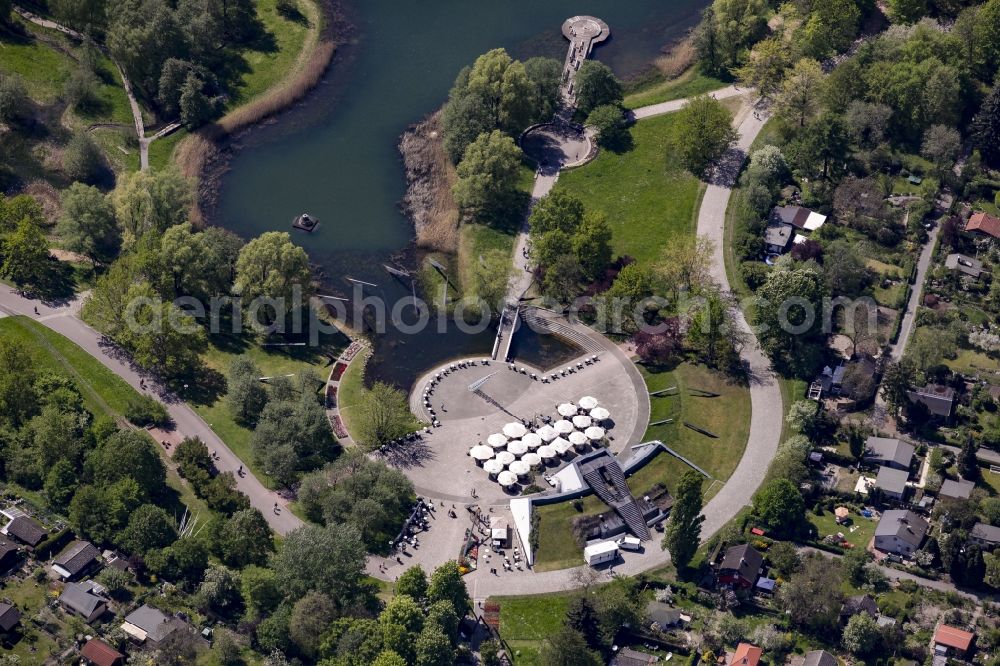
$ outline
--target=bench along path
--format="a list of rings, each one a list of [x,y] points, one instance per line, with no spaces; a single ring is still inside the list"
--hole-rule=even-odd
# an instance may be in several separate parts
[[[171,394],[167,388],[157,383],[156,379],[135,368],[118,348],[108,344],[103,336],[80,319],[78,314],[84,295],[66,304],[52,306],[22,297],[7,285],[0,285],[0,312],[11,315],[24,315],[71,340],[138,391],[158,398],[164,403],[175,425],[176,432],[183,437],[200,438],[218,457],[215,463],[219,471],[231,471],[235,475],[241,465],[244,471],[242,477],[236,476],[237,488],[249,497],[252,506],[260,510],[273,530],[282,535],[302,526],[302,522],[288,509],[286,500],[263,485],[199,415],[184,402]],[[38,315],[33,314],[37,307]]]

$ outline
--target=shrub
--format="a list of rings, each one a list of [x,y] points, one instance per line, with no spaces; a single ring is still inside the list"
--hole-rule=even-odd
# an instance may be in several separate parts
[[[127,405],[125,415],[128,420],[139,427],[153,426],[161,427],[166,425],[171,421],[165,405],[148,395],[142,395],[130,399]]]

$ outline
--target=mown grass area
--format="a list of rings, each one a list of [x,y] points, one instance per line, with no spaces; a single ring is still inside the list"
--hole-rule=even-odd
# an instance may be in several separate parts
[[[243,336],[218,335],[210,338],[210,346],[202,358],[209,370],[218,378],[227,376],[229,365],[238,357],[245,354],[253,360],[265,377],[276,377],[310,371],[325,382],[329,372],[327,352],[335,357],[340,349],[346,345],[346,338],[331,336],[318,347],[288,347],[282,346],[264,347],[250,334]],[[271,479],[256,465],[250,446],[252,430],[236,422],[233,418],[226,403],[224,390],[208,399],[190,401],[192,407],[227,445],[262,482],[269,484]]]
[[[13,316],[0,319],[0,340],[20,342],[30,353],[36,370],[70,378],[78,387],[83,397],[85,408],[95,414],[116,418],[125,413],[129,399],[138,395],[127,383],[67,338],[23,316]]]
[[[583,564],[583,549],[574,536],[572,526],[575,519],[582,516],[592,516],[611,509],[593,494],[580,499],[582,510],[578,511],[572,501],[568,501],[535,507],[535,511],[538,518],[538,547],[535,553],[534,570],[539,571],[547,571],[568,568]]]
[[[19,75],[25,83],[29,96],[38,103],[47,104],[55,102],[61,94],[63,87],[76,67],[76,63],[70,57],[38,39],[39,30],[19,18],[13,22],[18,29],[23,28],[27,35],[22,35],[6,32],[0,34],[0,72]]]
[[[650,392],[677,386],[676,394],[663,397],[651,397],[651,423],[673,417],[673,423],[648,427],[645,440],[659,439],[706,471],[715,479],[723,481],[729,478],[742,456],[748,438],[750,417],[750,397],[748,388],[705,366],[684,363],[669,371],[656,372],[644,367],[640,367]],[[686,422],[715,434],[716,438],[709,437],[683,425]],[[665,485],[672,490],[675,479],[669,479]]]
[[[337,404],[341,419],[350,434],[354,417],[354,411],[360,404],[365,391],[364,380],[364,374],[367,361],[370,357],[371,353],[370,349],[366,349],[354,359],[342,377],[337,389]]]
[[[14,663],[32,664],[41,662],[39,658],[45,655],[55,654],[60,648],[48,633],[31,629],[25,632],[28,618],[34,617],[51,603],[58,595],[54,588],[50,588],[48,579],[41,583],[36,582],[31,576],[21,580],[11,577],[5,581],[1,595],[19,610],[22,616],[21,626],[13,631],[10,637],[21,636],[12,646],[5,640],[0,643],[1,650],[15,659]],[[54,614],[57,625],[56,631],[62,634],[66,625],[61,621],[60,614]]]
[[[320,30],[322,18],[320,11],[312,0],[297,0],[296,4],[301,16],[295,17],[283,16],[277,9],[277,0],[260,0],[256,3],[258,16],[269,34],[269,48],[244,51],[243,57],[249,69],[241,78],[241,82],[229,101],[229,108],[234,108],[258,96],[283,79],[293,68],[306,41],[306,34]]]
[[[718,483],[706,481],[705,487],[706,499],[715,493],[732,473],[741,458],[749,435],[750,403],[749,390],[743,386],[729,382],[725,376],[701,365],[683,364],[669,371],[653,372],[641,367],[649,391],[653,392],[676,386],[679,393],[670,397],[651,397],[651,423],[672,417],[675,423],[648,427],[645,440],[658,439],[706,470]],[[539,539],[535,557],[535,569],[541,571],[572,567],[582,563],[582,548],[573,535],[572,524],[577,517],[601,513],[610,509],[594,495],[583,497],[581,510],[577,510],[572,501],[537,507],[536,512],[539,518]],[[633,493],[643,493],[658,482],[673,492],[679,477],[691,467],[673,456],[663,452],[627,480]],[[714,440],[682,425],[684,420],[719,435]],[[691,392],[717,393],[718,397],[702,397]]]
[[[890,285],[889,287],[875,286],[872,291],[872,295],[878,304],[889,308],[898,309],[906,305],[903,301],[907,293],[907,283],[903,282],[898,282]]]
[[[473,270],[480,257],[493,250],[498,250],[512,256],[516,239],[515,230],[511,229],[499,229],[483,224],[468,222],[463,224],[460,230],[460,238],[458,256],[458,271],[460,283],[464,295],[471,297],[476,296],[473,276]]]
[[[810,511],[807,515],[809,522],[816,527],[819,540],[829,535],[843,534],[845,541],[855,549],[864,549],[874,536],[877,521],[869,519],[852,512],[850,518],[852,522],[848,525],[837,525],[834,512],[825,512],[819,516]]]
[[[554,594],[494,597],[489,600],[500,604],[500,635],[510,646],[514,652],[513,659],[515,666],[533,666],[540,663],[539,653],[542,641],[555,633],[561,628],[571,599],[575,596],[574,592],[552,593]]]
[[[169,135],[156,140],[149,145],[149,164],[151,169],[155,171],[167,169],[170,165],[174,150],[179,143],[187,136],[188,132],[184,129],[180,129]],[[136,162],[138,162],[138,150],[135,151]]]
[[[691,68],[677,77],[670,80],[655,82],[626,96],[623,103],[625,108],[632,109],[668,101],[690,97],[720,89],[731,84],[730,83],[714,77],[703,74],[695,68]]]
[[[561,174],[556,188],[578,197],[589,211],[600,211],[606,214],[613,233],[612,248],[617,255],[634,257],[639,263],[649,265],[657,259],[662,247],[673,240],[693,237],[696,227],[696,211],[703,185],[697,178],[681,168],[669,149],[669,143],[676,126],[675,116],[670,114],[638,122],[631,130],[635,146],[627,152],[617,153],[603,150],[594,161],[582,167]]]

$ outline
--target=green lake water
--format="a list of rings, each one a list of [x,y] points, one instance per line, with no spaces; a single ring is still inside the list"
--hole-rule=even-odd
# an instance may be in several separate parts
[[[356,41],[340,48],[323,82],[302,104],[244,138],[224,177],[213,221],[248,238],[270,230],[289,230],[293,217],[307,211],[322,221],[316,234],[292,234],[321,268],[328,292],[351,295],[345,276],[378,284],[368,292],[392,300],[406,295],[410,289],[382,270],[382,263],[412,264],[412,226],[397,207],[405,191],[404,174],[396,143],[403,130],[441,105],[458,71],[488,49],[502,46],[518,59],[541,55],[563,59],[567,45],[559,30],[563,20],[576,14],[592,14],[608,22],[612,37],[595,50],[595,57],[608,64],[622,77],[644,68],[664,46],[695,24],[706,0],[509,0],[505,2],[478,2],[471,0],[359,0],[353,9]],[[489,351],[493,333],[470,335],[454,331],[403,336],[389,332],[378,341],[369,373],[407,387],[418,372],[451,356]]]

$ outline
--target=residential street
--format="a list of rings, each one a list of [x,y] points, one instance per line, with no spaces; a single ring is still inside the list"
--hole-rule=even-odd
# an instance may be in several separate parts
[[[77,315],[82,300],[82,296],[65,305],[51,307],[34,300],[21,297],[12,288],[0,284],[0,312],[24,315],[65,336],[94,357],[138,391],[156,396],[164,402],[176,426],[176,431],[183,437],[198,437],[219,457],[215,464],[219,470],[236,472],[243,463],[212,430],[209,425],[185,403],[179,400],[147,374],[142,373],[124,359],[115,348],[103,343],[101,334],[83,322]],[[252,505],[260,510],[272,528],[279,534],[285,534],[303,524],[288,508],[286,500],[267,488],[244,466],[244,475],[237,478],[237,487],[249,497]],[[146,388],[142,388],[139,380],[145,380]],[[36,306],[40,314],[33,314]],[[277,502],[278,513],[274,508]]]

